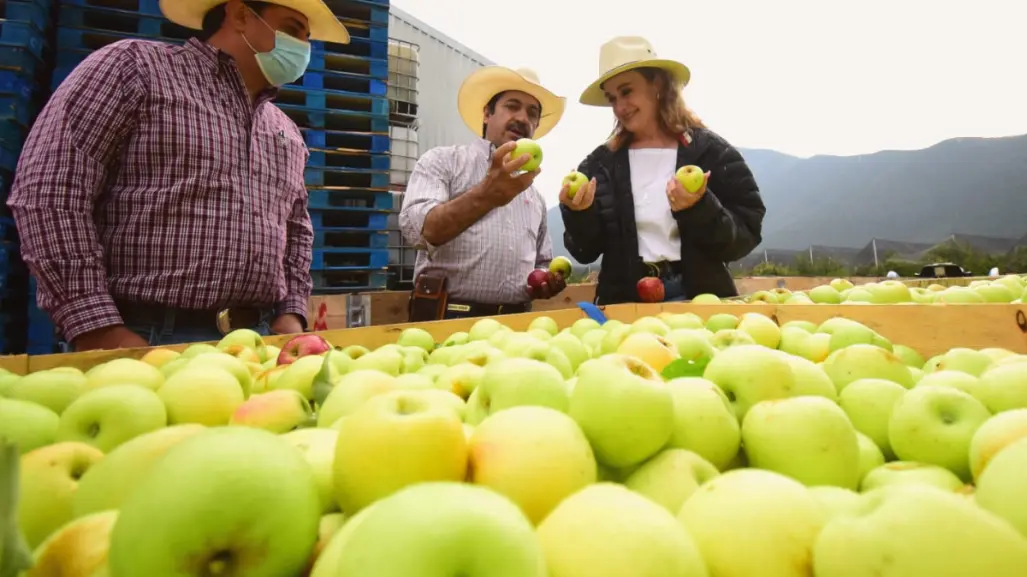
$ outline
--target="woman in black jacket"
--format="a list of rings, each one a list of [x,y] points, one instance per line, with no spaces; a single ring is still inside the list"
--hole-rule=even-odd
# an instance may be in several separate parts
[[[647,40],[637,37],[618,37],[602,46],[600,56],[601,77],[582,93],[581,104],[612,107],[617,122],[611,138],[592,152],[577,169],[591,179],[572,196],[565,185],[560,196],[566,247],[575,259],[587,265],[603,257],[595,301],[602,305],[641,300],[635,285],[644,277],[655,276],[663,281],[667,300],[686,300],[705,293],[726,297],[738,294],[727,264],[747,256],[761,241],[762,223],[766,210],[753,175],[738,150],[704,126],[685,105],[680,92],[691,76],[687,67],[677,62],[657,58]],[[685,190],[675,177],[677,169],[693,164],[705,171],[704,182],[694,194]]]

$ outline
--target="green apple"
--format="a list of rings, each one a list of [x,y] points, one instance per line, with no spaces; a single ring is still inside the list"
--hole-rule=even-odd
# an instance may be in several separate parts
[[[795,386],[793,396],[819,396],[837,402],[838,398],[837,390],[831,380],[823,369],[821,365],[802,357],[782,353],[785,357],[793,371]]]
[[[529,138],[521,138],[516,141],[516,145],[514,149],[510,154],[507,160],[508,162],[526,155],[530,157],[528,161],[519,170],[531,172],[539,169],[543,158],[542,150],[540,146],[536,141]]]
[[[830,281],[829,286],[836,290],[841,291],[850,289],[854,288],[854,284],[850,280],[846,279],[837,278]]]
[[[166,348],[154,348],[149,351],[140,358],[141,361],[151,365],[159,369],[171,362],[180,358],[182,353]]]
[[[321,505],[312,471],[300,452],[287,441],[265,430],[232,426],[206,430],[183,441],[167,452],[123,503],[111,538],[109,562],[111,577],[136,577],[140,575],[245,575],[249,577],[274,577],[299,574],[305,567],[317,539]]]
[[[776,293],[766,290],[758,291],[748,297],[747,302],[751,304],[779,304],[779,298]]]
[[[717,351],[713,346],[711,340],[712,334],[701,327],[697,329],[680,328],[671,330],[664,339],[675,347],[679,358],[686,359],[695,365],[704,367]]]
[[[494,318],[486,317],[476,320],[468,331],[468,341],[477,341],[488,340],[494,334],[500,331],[509,330],[507,327]]]
[[[753,405],[762,401],[786,398],[794,394],[796,386],[794,373],[788,360],[776,351],[757,345],[738,345],[721,350],[709,363],[704,372],[704,377],[715,384],[728,395],[738,419],[742,420]]]
[[[248,398],[251,394],[253,383],[253,375],[246,363],[235,357],[221,353],[202,353],[188,360],[187,366],[191,368],[213,367],[220,368],[230,373],[237,379],[245,397]]]
[[[815,303],[820,304],[840,304],[843,300],[838,290],[829,285],[820,285],[810,290],[808,294],[809,298]]]
[[[244,347],[252,350],[258,353],[263,361],[273,358],[277,359],[277,355],[271,356],[267,354],[266,348],[262,335],[251,329],[237,329],[228,333],[217,343],[216,348],[223,351],[233,347]]]
[[[833,402],[825,398],[812,396],[801,396],[786,399],[763,401],[753,406],[741,423],[742,442],[751,466],[784,474],[808,486],[829,485],[852,489],[858,488],[860,479],[860,455],[857,434],[845,413]]]
[[[315,565],[310,577],[558,577],[549,572],[533,527],[516,505],[506,498],[486,488],[464,483],[428,482],[410,486],[364,509],[347,522],[331,541]]]
[[[705,577],[708,573],[695,541],[676,519],[662,507],[618,484],[600,482],[566,498],[536,530],[552,577],[588,576],[593,577],[653,577],[688,576]]]
[[[715,384],[703,378],[694,377],[674,379],[667,382],[674,406],[674,427],[667,447],[689,450],[699,455],[721,470],[738,454],[741,441],[740,427],[727,396]]]
[[[995,364],[994,360],[986,354],[977,350],[966,348],[953,348],[941,356],[937,363],[936,370],[952,370],[965,372],[974,376],[980,376]]]
[[[757,344],[770,348],[776,349],[780,343],[782,338],[781,329],[775,322],[765,315],[758,313],[744,313],[741,317],[737,329],[750,335]]]
[[[912,299],[909,287],[901,281],[897,280],[886,280],[872,286],[870,291],[874,298],[874,302],[878,304],[892,304],[906,302],[910,302]]]
[[[355,359],[352,366],[352,370],[376,370],[396,376],[402,373],[404,362],[404,355],[400,350],[381,348]]]
[[[872,439],[861,433],[857,432],[857,437],[859,449],[859,479],[862,480],[866,474],[880,466],[885,464],[885,458],[881,450]]]
[[[472,392],[480,386],[485,372],[483,367],[470,363],[462,363],[445,368],[434,382],[436,388],[453,393],[464,399],[469,398]]]
[[[670,332],[670,327],[660,318],[653,316],[643,316],[631,323],[631,333],[649,333],[660,336],[664,336]]]
[[[824,369],[840,393],[852,382],[864,378],[874,378],[890,380],[908,389],[914,385],[911,373],[905,363],[894,354],[880,347],[868,344],[856,344],[834,351],[823,363]]]
[[[633,357],[621,355],[609,355],[588,361],[579,368],[577,381],[570,398],[569,414],[580,426],[591,443],[599,463],[613,467],[624,467],[641,463],[665,446],[673,434],[675,425],[674,402],[669,389],[651,367]]]
[[[560,275],[562,278],[566,279],[570,277],[572,273],[572,265],[570,260],[562,256],[556,256],[551,262],[549,266],[549,270],[551,273]]]
[[[974,390],[974,396],[980,399],[991,412],[996,413],[1017,409],[1027,408],[1027,362],[1008,362],[1002,361],[982,373]],[[1008,360],[1017,361],[1017,357],[1008,357]]]
[[[680,329],[692,329],[696,330],[705,328],[705,324],[701,316],[691,312],[685,313],[673,313],[665,312],[658,316],[672,331]]]
[[[660,374],[666,366],[680,357],[676,347],[662,336],[646,332],[635,332],[627,336],[618,347],[616,352],[621,355],[632,356],[644,362]]]
[[[819,577],[847,577],[859,575],[890,575],[906,577],[928,577],[986,575],[990,577],[1020,577],[1027,562],[1027,541],[1008,524],[975,505],[964,497],[930,487],[896,486],[878,490],[864,496],[860,509],[854,514],[834,517],[822,530],[813,551],[812,573]]]
[[[468,448],[462,422],[453,411],[422,391],[394,391],[374,397],[345,419],[340,427],[335,455],[333,480],[335,497],[343,512],[351,514],[409,485],[431,481],[462,481],[467,474]]]
[[[922,355],[912,348],[904,345],[894,345],[892,352],[906,364],[911,367],[922,368],[926,361]]]
[[[333,479],[336,447],[339,436],[337,432],[331,429],[307,428],[286,433],[281,437],[288,441],[300,450],[311,467],[317,486],[323,513],[329,513],[340,510],[335,498]]]
[[[600,343],[600,350],[601,354],[611,354],[615,352],[620,345],[633,331],[631,325],[622,325],[605,331],[603,338]]]
[[[737,346],[746,345],[757,345],[756,341],[747,333],[737,329],[723,329],[716,332],[711,338],[711,342],[716,349],[721,350]]]
[[[586,175],[578,171],[572,171],[563,178],[560,185],[568,187],[568,198],[574,198],[580,188],[586,184],[589,180]]]
[[[558,325],[555,320],[547,316],[539,316],[532,320],[528,327],[528,331],[540,330],[545,332],[552,336],[554,336],[558,334],[560,330]],[[554,258],[554,264],[556,261]]]
[[[92,445],[104,452],[108,452],[123,443],[140,435],[163,428],[168,424],[168,412],[157,393],[136,385],[111,385],[85,392],[67,407],[61,416],[57,434],[57,441],[74,441]]]
[[[716,467],[696,453],[682,449],[666,449],[639,466],[623,481],[626,487],[662,506],[672,515],[676,515],[685,501],[702,485],[720,473]]]
[[[126,358],[119,358],[107,362],[95,367],[86,374],[87,381],[83,389],[83,393],[99,388],[107,386],[130,384],[140,386],[154,390],[158,390],[166,380],[160,370],[149,364],[138,359]]]
[[[590,350],[581,340],[568,333],[562,333],[554,336],[548,343],[550,347],[560,350],[568,360],[572,371],[577,371],[578,367],[592,356]]]
[[[482,377],[482,381],[476,392],[480,391],[478,400],[490,415],[511,407],[528,405],[549,407],[566,413],[568,406],[568,390],[563,375],[551,365],[534,359],[514,358],[507,358],[488,364]]]
[[[251,390],[251,394],[258,394],[273,390],[275,384],[282,374],[291,365],[276,365],[266,368],[256,374],[254,378]]]
[[[342,352],[348,356],[352,359],[355,360],[366,354],[370,352],[368,348],[358,345],[350,345],[342,348]]]
[[[860,494],[855,491],[838,487],[826,486],[809,487],[809,493],[815,497],[823,505],[827,512],[829,519],[842,515],[847,515],[852,514],[858,511],[861,505],[861,501]]]
[[[309,400],[314,400],[314,382],[321,371],[325,358],[318,355],[309,355],[299,357],[289,365],[274,382],[271,388],[276,390],[285,389],[295,390]],[[352,363],[354,369],[365,359],[371,358],[377,353],[371,353]],[[401,358],[397,353],[397,357]]]
[[[185,368],[172,375],[157,393],[167,409],[168,424],[195,423],[213,427],[227,424],[235,411],[245,400],[244,392],[237,378],[226,370],[214,366],[208,367]]]
[[[789,577],[809,574],[808,561],[817,535],[827,519],[828,513],[818,500],[799,482],[774,472],[755,469],[739,469],[724,473],[701,486],[683,505],[677,516],[697,542],[710,574],[717,576]],[[737,538],[745,535],[744,545],[740,550]]]
[[[451,347],[466,344],[469,340],[469,334],[463,330],[452,334],[443,341],[441,345],[443,347]]]
[[[83,373],[76,369],[51,369],[31,373],[13,382],[8,388],[5,395],[8,398],[32,402],[50,409],[59,415],[80,395],[84,388],[87,380]]]
[[[977,429],[972,438],[969,451],[970,467],[973,478],[978,479],[994,456],[1012,443],[1027,437],[1027,409],[1016,409],[997,414],[991,417]]]
[[[188,359],[205,353],[218,352],[219,350],[216,346],[206,343],[194,343],[185,348],[182,352],[181,358]]]
[[[402,346],[408,346],[420,348],[427,352],[433,351],[436,347],[436,343],[434,337],[427,331],[418,327],[410,327],[403,330],[396,343]]]
[[[184,440],[207,429],[201,425],[187,424],[159,429],[136,437],[120,445],[91,467],[81,478],[78,488],[74,496],[74,517],[80,517],[110,509],[118,509],[127,497],[168,450]]]
[[[609,332],[602,329],[597,329],[587,333],[580,338],[581,343],[589,350],[589,358],[595,358],[603,354],[603,342]],[[576,339],[571,333],[565,333]]]
[[[21,457],[17,517],[18,524],[29,546],[34,549],[62,526],[73,519],[73,499],[82,475],[103,458],[103,452],[93,446],[78,442],[60,442],[27,452]]]
[[[959,390],[977,398],[983,402],[984,399],[979,398],[977,394],[979,386],[979,378],[961,371],[947,370],[937,370],[931,373],[923,375],[915,384],[916,387],[929,386],[933,386],[950,387]]]
[[[576,423],[565,414],[552,408],[535,406],[521,406],[506,409],[488,417],[475,427],[469,442],[470,459],[469,482],[488,487],[509,498],[519,506],[532,523],[538,524],[565,498],[591,484],[596,482],[597,467],[595,457],[587,439]]]
[[[23,377],[19,375],[5,371],[7,370],[0,369],[0,398],[5,398],[11,386]]]
[[[260,428],[279,434],[294,430],[313,418],[313,412],[309,401],[297,391],[290,389],[280,389],[252,396],[237,407],[230,417],[228,424]]]
[[[1024,488],[1027,484],[1027,439],[1021,438],[1013,442],[997,453],[980,475],[976,482],[975,502],[982,508],[1009,522],[1025,537],[1027,537],[1027,502],[1022,498]]]
[[[969,450],[972,438],[977,429],[992,416],[982,403],[963,392],[949,387],[919,386],[907,392],[895,405],[889,423],[889,439],[893,450],[898,459],[934,464],[947,468],[965,481],[972,478],[969,465]]]
[[[59,528],[37,547],[33,555],[33,567],[20,575],[24,577],[46,577],[51,576],[74,577],[106,577],[107,560],[109,548],[109,538],[118,517],[117,510],[110,510],[75,519]]]
[[[320,520],[318,531],[318,538],[311,555],[308,564],[308,569],[301,574],[305,577],[309,577],[320,557],[334,537],[350,519],[344,514],[340,512],[336,512],[323,515]]]
[[[1006,286],[999,284],[986,284],[974,288],[975,292],[982,296],[987,303],[1010,303],[1019,296],[1020,290],[1016,291],[1015,293]]]
[[[839,405],[847,415],[857,431],[865,435],[875,443],[886,458],[891,459],[895,456],[889,438],[889,423],[895,405],[907,392],[906,388],[892,381],[881,379],[860,379],[849,383],[839,395]]]
[[[695,296],[690,302],[693,304],[719,304],[723,301],[716,295],[707,293],[703,293]]]
[[[328,395],[318,412],[318,426],[324,428],[329,427],[340,418],[351,414],[369,399],[378,395],[397,390],[398,386],[396,377],[376,370],[356,370],[344,375]]]
[[[0,398],[0,439],[6,439],[18,446],[19,452],[23,454],[33,450],[50,444],[55,441],[60,421],[60,416],[50,409],[31,402],[4,398]]]
[[[862,492],[868,492],[881,487],[902,484],[912,484],[927,485],[950,491],[959,491],[964,487],[964,483],[953,473],[947,469],[936,465],[906,461],[893,461],[880,466],[870,471],[864,476],[860,488]]]

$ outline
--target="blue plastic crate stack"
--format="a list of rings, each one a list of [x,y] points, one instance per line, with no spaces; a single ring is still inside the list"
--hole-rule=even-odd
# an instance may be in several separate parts
[[[328,5],[350,31],[351,43],[347,45],[314,42],[310,69],[300,80],[281,91],[276,103],[300,126],[311,152],[305,177],[309,192],[309,210],[315,231],[312,267],[315,294],[330,294],[362,292],[386,289],[388,275],[388,219],[393,200],[389,189],[390,175],[389,101],[387,94],[389,2],[362,0],[328,0]]]
[[[16,228],[6,204],[19,156],[31,125],[50,93],[50,78],[54,63],[54,8],[51,0],[0,0],[0,246],[0,350],[7,354],[29,353],[34,354],[53,352],[56,343],[52,322],[36,307],[34,283],[21,259]]]

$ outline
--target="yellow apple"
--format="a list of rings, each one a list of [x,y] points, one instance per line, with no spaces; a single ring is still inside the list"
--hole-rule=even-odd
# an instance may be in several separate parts
[[[22,577],[97,577],[106,571],[110,536],[118,516],[117,510],[108,510],[75,519],[62,526],[37,547],[33,555],[33,567],[20,575]]]
[[[329,427],[341,418],[351,414],[371,398],[389,392],[399,390],[395,376],[380,371],[367,369],[353,371],[342,376],[328,394],[318,412],[318,426],[324,428]]]
[[[329,429],[308,428],[291,431],[281,436],[300,450],[313,471],[322,506],[322,513],[330,513],[339,509],[338,504],[335,499],[333,484],[333,474],[336,447],[339,436],[336,431]]]
[[[180,352],[164,348],[155,348],[143,355],[139,360],[159,369],[168,363],[177,359],[181,356]]]
[[[974,434],[972,438],[969,451],[971,472],[974,479],[978,479],[992,458],[1007,446],[1012,443],[1027,436],[1027,409],[1017,409],[997,414],[989,418]]]
[[[680,357],[676,346],[667,341],[663,336],[647,332],[634,332],[626,337],[617,348],[617,353],[634,357],[644,362],[658,372],[662,372],[667,365]]]
[[[221,368],[211,366],[187,367],[173,374],[157,392],[167,408],[169,424],[195,423],[213,427],[228,424],[233,413],[245,400],[244,392],[235,375]]]
[[[89,469],[103,458],[103,453],[98,449],[85,443],[73,442],[64,442],[40,448],[25,454],[21,457],[19,486],[18,523],[30,547],[34,549],[55,531],[73,518],[73,499],[81,478]]]
[[[150,364],[137,359],[127,358],[119,358],[107,362],[95,367],[86,374],[87,380],[83,392],[87,392],[101,387],[128,384],[141,386],[154,390],[160,389],[166,379],[159,369]]]
[[[237,407],[231,416],[228,424],[262,428],[275,433],[284,433],[295,429],[309,420],[313,417],[313,412],[308,400],[297,391],[289,389],[279,389],[263,393],[253,395]]]

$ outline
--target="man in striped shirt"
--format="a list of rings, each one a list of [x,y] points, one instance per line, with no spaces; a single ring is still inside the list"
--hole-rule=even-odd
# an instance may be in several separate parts
[[[464,82],[458,94],[458,108],[467,127],[483,137],[468,145],[439,147],[426,151],[418,160],[409,179],[399,219],[404,237],[419,250],[415,266],[415,279],[426,277],[445,278],[449,294],[443,318],[475,317],[529,311],[531,299],[550,298],[566,287],[563,276],[551,274],[541,287],[529,287],[527,278],[534,269],[547,268],[552,258],[552,247],[547,228],[547,212],[544,200],[532,184],[539,170],[527,172],[519,170],[531,157],[510,158],[517,139],[542,137],[558,123],[564,111],[565,100],[540,85],[533,71],[491,66],[474,71]]]
[[[303,174],[308,152],[298,127],[271,102],[280,86],[301,77],[309,61],[310,39],[348,43],[349,33],[321,0],[271,0],[265,3],[231,0],[161,0],[161,8],[172,22],[204,32],[181,46],[141,40],[125,40],[103,47],[82,62],[52,96],[26,141],[9,201],[19,229],[23,257],[38,281],[38,302],[76,350],[109,349],[215,340],[229,329],[249,328],[282,334],[303,332],[312,282],[309,271],[313,238]]]

